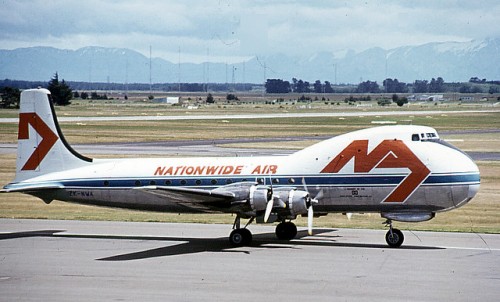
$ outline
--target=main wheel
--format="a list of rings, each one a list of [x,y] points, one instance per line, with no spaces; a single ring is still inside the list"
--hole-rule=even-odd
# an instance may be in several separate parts
[[[388,245],[392,248],[397,248],[401,246],[404,240],[404,236],[402,232],[398,229],[392,229],[392,234],[390,230],[387,232],[385,238]]]
[[[251,245],[250,244],[252,240],[252,236],[251,232],[247,229],[245,228],[241,228],[243,229],[236,229],[231,232],[229,238],[230,244],[236,247],[241,246]]]
[[[297,234],[297,228],[294,223],[290,222],[282,222],[277,225],[275,232],[278,239],[283,240],[290,240],[294,239]]]

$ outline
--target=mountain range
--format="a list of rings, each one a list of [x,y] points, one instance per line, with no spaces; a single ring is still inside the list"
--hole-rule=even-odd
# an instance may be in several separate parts
[[[473,77],[500,80],[500,37],[481,40],[475,40],[468,42],[439,42],[413,46],[405,46],[387,50],[380,48],[371,48],[361,52],[350,50],[339,52],[319,52],[310,57],[291,56],[284,54],[254,57],[247,61],[234,64],[216,63],[203,63],[199,64],[171,62],[160,58],[151,58],[151,82],[156,83],[203,83],[207,82],[218,83],[263,83],[267,77],[288,80],[295,78],[311,82],[316,80],[355,84],[368,80],[381,82],[386,78],[391,78],[406,82],[442,77],[446,82],[464,82]],[[128,49],[93,47],[86,47],[75,50],[60,49],[49,47],[31,47],[8,50],[0,50],[0,79],[36,81],[48,81],[57,71],[60,78],[69,81],[129,83],[150,83],[150,58],[138,52]]]

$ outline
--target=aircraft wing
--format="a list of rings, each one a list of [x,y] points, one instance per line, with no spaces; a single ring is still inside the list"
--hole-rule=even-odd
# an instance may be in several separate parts
[[[216,203],[222,205],[230,206],[231,202],[234,201],[235,195],[234,193],[228,191],[197,189],[181,187],[159,186],[147,186],[143,187],[138,187],[133,189],[138,190],[148,193],[156,195],[175,200],[184,203],[195,203],[199,204],[208,203]]]

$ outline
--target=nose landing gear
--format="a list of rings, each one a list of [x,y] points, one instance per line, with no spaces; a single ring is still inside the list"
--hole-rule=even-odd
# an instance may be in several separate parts
[[[401,246],[404,240],[404,236],[402,232],[398,229],[393,228],[392,225],[392,220],[389,219],[384,223],[389,226],[389,231],[386,233],[385,238],[388,245],[392,248],[397,248]]]

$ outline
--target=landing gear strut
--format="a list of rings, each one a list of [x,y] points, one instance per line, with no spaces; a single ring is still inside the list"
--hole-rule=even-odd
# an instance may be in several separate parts
[[[231,245],[236,247],[243,246],[247,246],[251,244],[252,238],[252,233],[247,228],[248,225],[252,223],[255,217],[252,217],[245,226],[244,228],[240,228],[240,217],[238,214],[233,225],[233,230],[230,234],[229,237],[229,241]]]
[[[291,222],[287,222],[283,221],[283,222],[279,223],[276,228],[275,233],[278,239],[283,240],[290,240],[294,239],[297,234],[297,228],[295,224]]]
[[[389,219],[384,223],[389,226],[389,230],[386,234],[385,238],[388,245],[392,248],[397,248],[401,246],[404,240],[404,236],[402,232],[398,229],[394,229],[392,226],[392,220]]]

